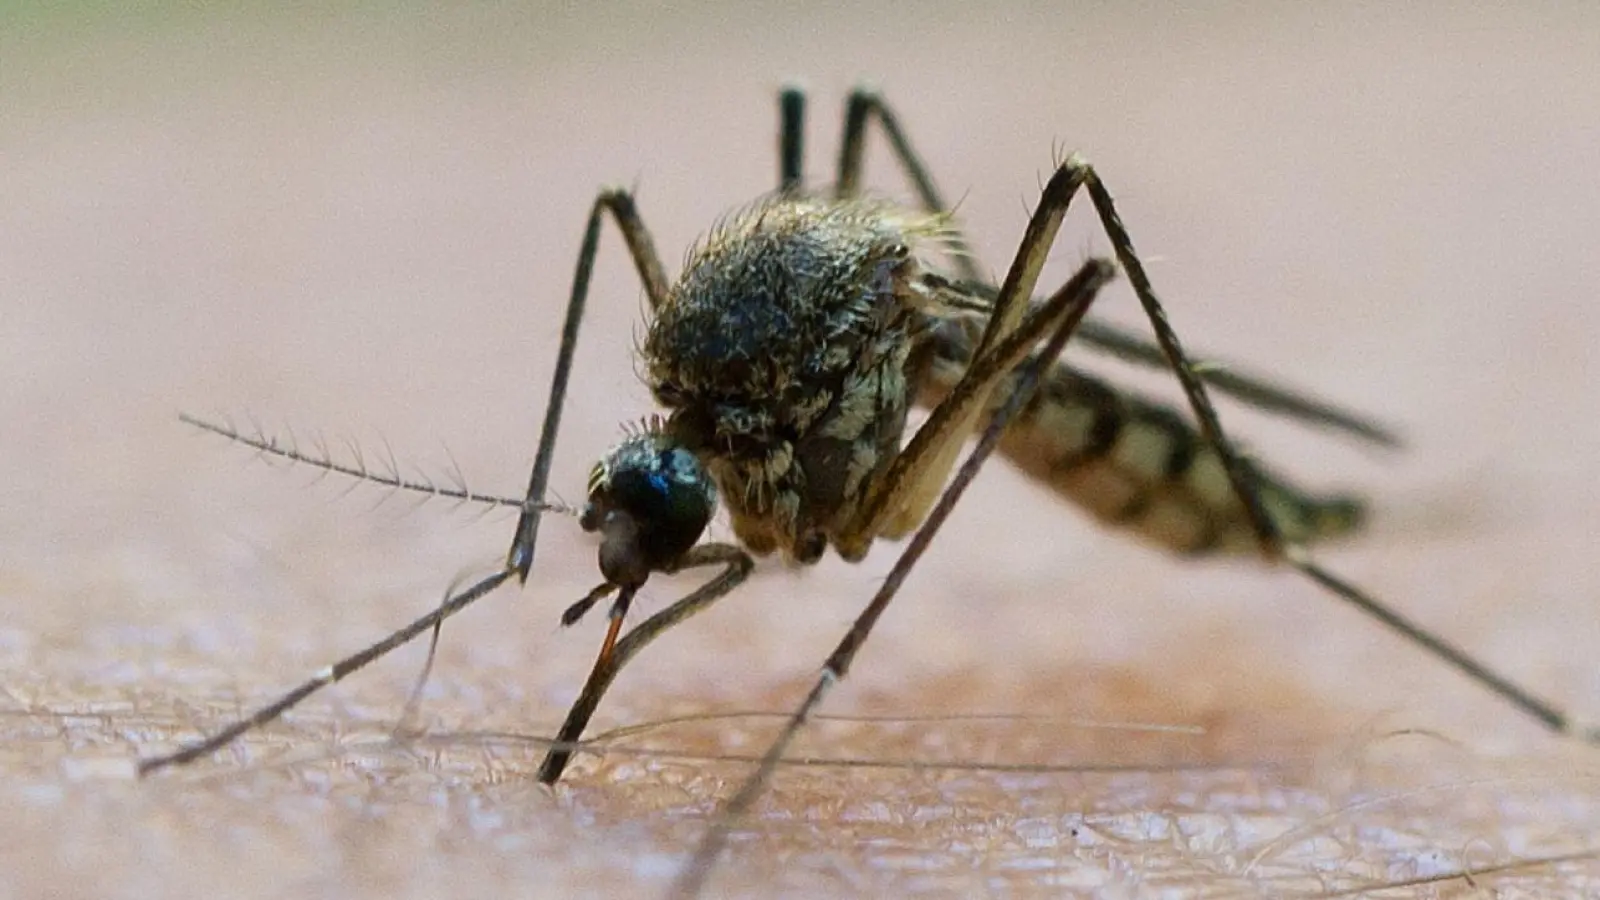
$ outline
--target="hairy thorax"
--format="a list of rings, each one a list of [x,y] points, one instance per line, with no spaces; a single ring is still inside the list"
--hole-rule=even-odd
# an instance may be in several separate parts
[[[903,212],[879,202],[783,198],[769,199],[727,220],[690,251],[683,273],[656,314],[642,347],[645,376],[658,401],[671,411],[666,427],[672,438],[695,451],[717,482],[739,540],[756,554],[780,551],[791,561],[814,563],[851,520],[866,494],[899,450],[909,402],[906,363],[914,333],[920,327],[916,243],[942,233],[941,220]]]

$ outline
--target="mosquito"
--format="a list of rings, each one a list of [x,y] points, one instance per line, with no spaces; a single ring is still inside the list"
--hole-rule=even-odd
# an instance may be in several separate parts
[[[629,189],[603,188],[589,212],[567,307],[541,436],[524,501],[515,531],[504,565],[392,635],[320,671],[281,698],[201,741],[140,763],[141,775],[204,757],[428,630],[511,580],[527,583],[546,499],[549,472],[603,224],[608,216],[621,233],[649,304],[650,322],[640,349],[642,375],[665,413],[634,429],[592,468],[579,525],[598,534],[601,583],[561,614],[568,626],[608,599],[608,628],[592,671],[537,772],[544,784],[558,781],[601,698],[626,663],[655,638],[739,588],[760,556],[778,555],[789,565],[815,564],[830,548],[846,561],[861,561],[877,539],[909,539],[885,581],[823,665],[822,672],[747,780],[723,806],[674,888],[679,896],[697,895],[734,826],[759,796],[788,746],[850,664],[951,510],[993,451],[1104,522],[1185,556],[1252,553],[1300,572],[1557,732],[1600,736],[1312,560],[1305,546],[1359,527],[1363,505],[1352,496],[1317,496],[1236,450],[1224,434],[1205,384],[1257,407],[1384,445],[1398,442],[1384,426],[1224,367],[1195,364],[1181,347],[1106,187],[1092,165],[1074,154],[1057,163],[999,286],[983,277],[930,175],[885,100],[867,88],[849,94],[833,190],[807,191],[803,168],[806,96],[796,87],[779,94],[779,184],[777,190],[727,218],[691,249],[679,278],[670,281]],[[1057,359],[1070,338],[1135,362],[1171,368],[1194,420]],[[1038,299],[1034,290],[1070,202],[1086,193],[1117,260],[1090,259],[1056,291]],[[918,196],[915,207],[871,199],[860,188],[866,136],[875,122]],[[1154,343],[1085,316],[1098,291],[1120,271],[1129,279],[1153,330]],[[631,604],[651,574],[718,568],[700,587],[623,633]],[[701,541],[720,501],[738,543]],[[219,426],[196,423],[271,453],[293,454]],[[907,412],[919,404],[930,412],[908,435]],[[425,490],[395,477],[382,483]]]

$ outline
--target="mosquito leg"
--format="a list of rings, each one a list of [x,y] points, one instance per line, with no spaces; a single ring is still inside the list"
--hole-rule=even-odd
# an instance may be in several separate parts
[[[1111,195],[1090,164],[1074,155],[1062,167],[1073,174],[1073,187],[1085,187],[1114,250],[1133,287],[1204,434],[1223,461],[1231,486],[1245,507],[1265,556],[1270,560],[1282,560],[1336,596],[1378,620],[1388,628],[1442,660],[1515,707],[1560,734],[1575,731],[1566,714],[1515,685],[1463,651],[1423,627],[1399,615],[1365,591],[1315,564],[1304,547],[1286,542],[1265,506],[1252,471],[1225,435],[1202,382],[1172,328],[1112,201]],[[1600,734],[1588,732],[1584,739],[1600,741]]]
[[[569,606],[563,613],[561,617],[561,625],[566,626],[573,625],[578,621],[599,601],[617,590],[618,586],[610,582],[599,585],[583,598]]]
[[[1575,724],[1567,714],[1545,701],[1539,699],[1454,645],[1401,615],[1359,587],[1343,579],[1316,563],[1305,549],[1296,544],[1285,547],[1285,560],[1290,565],[1336,596],[1376,619],[1390,629],[1442,660],[1556,733],[1573,734],[1585,742],[1600,744],[1600,728]]]
[[[780,126],[779,139],[779,194],[796,194],[802,191],[804,186],[804,141],[806,96],[799,86],[790,85],[783,88],[779,95]]]
[[[1206,355],[1205,360],[1194,365],[1195,371],[1208,386],[1254,408],[1319,428],[1340,432],[1392,450],[1402,447],[1403,441],[1392,426],[1282,386]],[[1135,365],[1166,370],[1171,368],[1160,345],[1119,325],[1096,319],[1085,319],[1071,340]],[[925,273],[922,280],[935,289],[949,288],[959,295],[970,295],[995,301],[995,286],[982,282],[949,282]]]
[[[878,93],[859,87],[848,98],[838,169],[836,193],[840,197],[854,196],[859,190],[867,122],[874,117],[881,123],[898,161],[914,187],[924,210],[941,213],[949,209],[927,168],[911,146],[892,110]],[[1391,429],[1309,399],[1276,389],[1256,379],[1230,375],[1226,370],[1204,373],[1205,380],[1253,405],[1345,431],[1386,446],[1398,446],[1399,440]],[[1078,337],[1125,359],[1146,364],[1168,365],[1162,348],[1112,324],[1089,320],[1079,331]],[[977,267],[963,238],[954,244],[953,261],[963,286],[993,296],[994,288]]]
[[[746,814],[764,789],[779,761],[833,684],[843,678],[876,623],[976,475],[996,447],[1006,427],[1033,397],[1041,373],[1053,363],[1088,309],[1099,287],[1112,275],[1109,265],[1091,263],[1085,270],[1099,272],[1099,280],[1074,278],[1069,284],[1077,284],[1069,314],[1059,320],[1043,352],[1021,365],[1011,394],[986,425],[977,444],[900,555],[883,584],[827,660],[817,681],[763,756],[757,768],[725,804],[670,893],[673,897],[688,898],[698,896],[734,825]]]
[[[268,724],[317,691],[336,682],[368,665],[491,592],[511,577],[513,571],[505,569],[488,576],[461,593],[451,597],[434,610],[365,649],[324,669],[307,681],[261,709],[210,737],[167,755],[141,760],[137,772],[142,776],[170,766],[183,764],[220,749],[245,733]]]
[[[927,212],[941,213],[950,211],[928,169],[910,143],[893,111],[874,90],[859,87],[852,91],[846,102],[843,132],[837,170],[835,193],[840,198],[853,197],[859,193],[867,123],[875,118],[886,135],[897,160],[911,182],[921,204]],[[949,241],[950,255],[962,280],[983,283],[988,281],[976,264],[965,237],[955,233]]]
[[[879,535],[894,537],[910,533],[921,521],[926,511],[937,498],[960,449],[982,411],[989,406],[990,394],[1033,345],[1047,336],[1061,316],[1070,310],[1079,279],[1087,279],[1097,288],[1109,274],[1109,265],[1089,263],[1065,288],[1030,310],[1030,299],[1075,188],[1074,173],[1065,167],[1056,171],[1043,190],[994,305],[970,367],[946,399],[937,406],[865,499],[855,522],[835,541],[842,555],[850,559],[865,553],[866,547]],[[989,351],[1015,335],[1018,339],[1008,352],[1015,357],[1003,362]]]
[[[585,684],[539,768],[537,777],[542,784],[553,784],[560,778],[603,695],[623,666],[636,654],[661,634],[730,593],[746,580],[753,567],[753,560],[742,550],[729,544],[703,544],[692,549],[673,571],[711,565],[723,565],[725,570],[690,594],[642,622],[613,644],[610,635]]]
[[[524,583],[531,568],[540,515],[549,508],[543,500],[576,343],[597,250],[602,217],[608,211],[617,222],[653,307],[660,305],[666,295],[666,277],[650,237],[627,190],[606,189],[597,196],[589,216],[571,290],[552,389],[528,491],[505,567],[445,602],[431,612],[366,649],[327,668],[272,703],[205,740],[168,755],[142,761],[138,767],[140,775],[187,762],[221,748],[247,732],[274,721],[311,694],[338,681],[407,642],[488,593],[514,576]],[[309,461],[331,471],[344,471],[337,466],[282,449],[269,442],[247,440],[233,430],[213,427],[195,419],[190,422],[290,459]],[[402,488],[413,488],[399,478],[372,480]],[[349,472],[367,478],[364,466]]]
[[[603,215],[609,211],[620,230],[653,310],[660,307],[668,291],[667,278],[648,230],[637,212],[631,193],[623,189],[612,188],[600,191],[590,211],[570,293],[558,356],[536,458],[530,477],[526,504],[518,522],[514,538],[507,557],[506,567],[517,574],[519,582],[526,583],[532,565],[539,523],[563,407],[597,251]]]
[[[1317,398],[1272,383],[1260,377],[1243,373],[1226,364],[1218,365],[1209,356],[1204,364],[1196,364],[1197,373],[1207,385],[1257,409],[1303,422],[1313,426],[1341,432],[1386,448],[1397,449],[1404,443],[1394,428],[1365,416],[1343,410]],[[1150,367],[1168,368],[1169,364],[1161,348],[1112,324],[1091,320],[1085,322],[1075,337],[1077,341],[1092,345],[1123,360]]]
[[[843,198],[859,193],[867,122],[876,117],[887,136],[897,160],[911,182],[925,211],[943,212],[949,209],[925,165],[912,147],[888,104],[874,91],[858,87],[848,98],[838,168],[836,194]],[[1225,369],[1201,374],[1211,384],[1256,406],[1343,431],[1385,446],[1397,446],[1401,442],[1391,428],[1315,400],[1277,389],[1257,379],[1232,374]],[[1077,337],[1128,360],[1167,365],[1163,348],[1111,324],[1089,319]],[[951,243],[958,280],[992,294],[994,290],[986,276],[979,270],[964,238],[958,235]]]

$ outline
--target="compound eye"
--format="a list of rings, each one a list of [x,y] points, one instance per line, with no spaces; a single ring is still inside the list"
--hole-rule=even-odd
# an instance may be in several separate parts
[[[581,519],[584,529],[601,531],[605,540],[601,551],[602,571],[609,580],[614,573],[623,579],[616,583],[642,583],[645,574],[669,568],[698,541],[708,525],[715,508],[715,487],[696,455],[657,432],[631,436],[612,450],[596,467],[591,482],[589,498]]]

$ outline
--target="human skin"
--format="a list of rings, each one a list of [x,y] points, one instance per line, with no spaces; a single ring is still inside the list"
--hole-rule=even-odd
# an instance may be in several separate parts
[[[499,563],[513,520],[280,471],[175,421],[179,409],[345,445],[443,477],[456,463],[475,489],[514,494],[525,486],[583,216],[601,183],[632,183],[669,269],[699,232],[774,184],[775,88],[796,75],[812,87],[811,180],[827,180],[843,95],[861,74],[881,85],[971,232],[985,267],[1002,271],[1056,147],[1078,149],[1099,165],[1187,345],[1400,424],[1405,451],[1377,453],[1224,405],[1224,417],[1254,453],[1315,486],[1356,488],[1374,500],[1369,531],[1318,553],[1326,563],[1579,717],[1600,718],[1595,418],[1600,282],[1600,15],[1582,7],[1500,15],[1433,7],[1341,17],[1246,7],[1215,15],[952,5],[929,11],[746,7],[743,12],[427,13],[72,21],[12,11],[0,36],[0,423],[0,709],[0,885],[12,896],[557,896],[661,893],[749,762],[776,725],[755,716],[664,727],[579,759],[553,792],[531,775],[600,643],[602,615],[561,631],[558,613],[595,583],[594,546],[568,519],[548,518],[530,585],[497,593],[448,624],[409,742],[387,738],[424,660],[421,645],[398,653],[211,760],[140,783],[128,764],[212,729],[428,609],[457,576]],[[1596,889],[1600,750],[1556,739],[1444,666],[1293,576],[1253,564],[1179,561],[1098,527],[999,463],[978,482],[824,710],[916,720],[818,723],[739,831],[712,887],[726,895],[1231,894],[1293,896],[1422,879],[1394,895],[1582,896]],[[596,731],[680,715],[789,710],[895,557],[887,543],[862,562],[789,573],[772,561],[737,595],[649,648],[617,681]],[[621,423],[652,411],[628,358],[643,321],[638,287],[615,233],[605,235],[552,484],[570,501]],[[1056,284],[1105,243],[1088,216],[1074,214],[1042,283]],[[884,145],[872,145],[870,184],[903,195]],[[655,611],[693,582],[654,580],[637,608]],[[1101,300],[1106,316],[1140,322],[1122,284]],[[1117,722],[1200,727],[1202,734],[1117,728]]]

